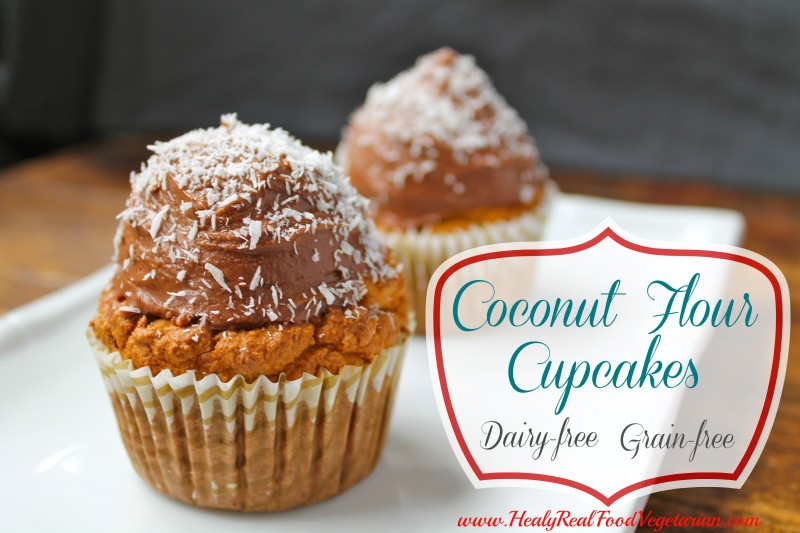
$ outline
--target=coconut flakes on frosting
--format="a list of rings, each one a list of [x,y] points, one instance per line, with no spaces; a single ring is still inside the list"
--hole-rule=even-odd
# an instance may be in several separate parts
[[[375,282],[396,277],[396,270],[385,263],[385,249],[377,238],[373,224],[365,216],[367,201],[358,194],[328,152],[323,154],[305,146],[283,130],[264,124],[247,125],[239,121],[235,114],[222,115],[221,127],[195,130],[174,139],[149,146],[153,153],[141,170],[131,174],[132,192],[126,209],[120,215],[121,227],[127,225],[136,232],[136,244],[149,237],[148,246],[130,244],[119,235],[115,238],[115,257],[126,269],[118,273],[126,290],[132,285],[146,291],[150,285],[140,283],[155,278],[155,269],[135,280],[132,276],[148,263],[169,270],[169,297],[160,303],[159,314],[191,315],[191,320],[212,321],[223,315],[234,324],[308,318],[330,306],[357,307],[366,292],[365,277]],[[331,248],[333,265],[339,279],[325,278],[306,288],[309,297],[298,304],[299,294],[282,295],[281,283],[264,281],[267,273],[253,255],[280,244],[285,242],[296,256],[307,252],[310,264],[318,264],[321,244]],[[215,306],[208,293],[222,288],[226,297]],[[242,273],[242,261],[252,261],[252,269]],[[211,254],[224,255],[231,261],[210,260]],[[303,315],[298,308],[302,305],[309,311]]]
[[[529,135],[525,123],[493,86],[489,77],[477,64],[473,56],[458,54],[447,47],[418,58],[414,67],[400,73],[388,82],[374,84],[369,90],[364,104],[351,119],[386,138],[363,136],[358,141],[366,145],[373,143],[380,147],[380,151],[376,150],[387,163],[395,163],[403,157],[391,147],[395,143],[406,146],[412,159],[397,167],[390,178],[401,188],[408,178],[419,181],[436,169],[441,149],[447,149],[455,163],[467,165],[476,154],[486,158],[484,164],[491,165],[493,158],[538,157],[538,150]]]

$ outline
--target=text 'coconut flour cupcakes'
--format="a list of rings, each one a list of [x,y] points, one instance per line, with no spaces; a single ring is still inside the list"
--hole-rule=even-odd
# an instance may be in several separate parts
[[[473,247],[503,242],[539,239],[548,202],[554,187],[524,122],[496,91],[486,73],[477,66],[473,57],[459,54],[450,49],[442,49],[419,58],[414,67],[397,75],[393,80],[371,86],[364,105],[352,114],[337,152],[337,158],[358,190],[372,200],[372,212],[379,230],[404,264],[414,300],[418,330],[425,327],[424,313],[427,285],[435,269],[450,256]]]
[[[409,328],[409,306],[402,277],[376,236],[373,224],[364,217],[365,202],[330,158],[305,146],[280,129],[240,123],[234,115],[226,115],[220,128],[197,130],[151,148],[154,154],[131,179],[132,191],[115,240],[117,271],[103,294],[88,334],[112,401],[122,438],[134,467],[146,482],[166,495],[200,506],[253,511],[274,511],[308,504],[336,495],[366,476],[374,468],[382,449]]]

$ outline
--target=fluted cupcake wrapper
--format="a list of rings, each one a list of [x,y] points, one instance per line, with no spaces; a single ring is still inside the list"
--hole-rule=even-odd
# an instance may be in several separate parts
[[[473,224],[465,228],[438,233],[429,229],[396,231],[379,230],[387,245],[392,248],[397,258],[403,263],[405,275],[413,302],[413,308],[417,318],[416,333],[424,333],[426,321],[426,298],[428,285],[433,274],[438,267],[452,256],[469,249],[485,245],[512,242],[534,241],[540,239],[546,218],[553,198],[557,191],[556,186],[549,181],[545,187],[543,200],[530,211],[511,219],[481,224]]]
[[[252,511],[277,511],[312,503],[337,495],[369,474],[378,461],[385,442],[392,405],[406,344],[386,349],[367,365],[343,367],[337,375],[324,370],[320,376],[306,374],[299,379],[273,382],[263,376],[248,384],[240,374],[225,383],[216,374],[197,379],[192,371],[175,377],[167,369],[154,376],[149,367],[136,369],[117,352],[111,352],[89,332],[89,338],[114,408],[122,439],[135,469],[148,484],[166,495],[199,506]]]

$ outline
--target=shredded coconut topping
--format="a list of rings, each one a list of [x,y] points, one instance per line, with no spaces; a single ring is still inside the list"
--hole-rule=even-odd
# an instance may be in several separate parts
[[[223,273],[220,269],[210,263],[206,263],[204,266],[205,269],[210,272],[215,280],[222,288],[228,292],[232,292],[230,288],[227,284]]]
[[[487,74],[477,66],[473,56],[458,54],[448,47],[420,57],[412,68],[401,73],[388,82],[375,84],[369,90],[364,105],[353,115],[352,124],[370,125],[367,130],[378,131],[392,142],[387,143],[378,138],[363,137],[358,140],[365,145],[372,143],[380,144],[383,159],[389,163],[399,161],[402,156],[391,148],[394,142],[406,146],[413,160],[398,167],[391,177],[399,188],[409,177],[418,181],[434,170],[442,148],[447,149],[455,162],[465,166],[475,153],[494,150],[504,157],[528,157],[539,155],[524,122],[496,90]]]
[[[155,239],[158,233],[163,220],[166,214],[169,209],[169,205],[165,205],[153,218],[151,226],[149,232],[152,238]]]
[[[233,114],[222,116],[221,127],[195,130],[167,142],[158,142],[149,147],[154,153],[140,171],[131,175],[132,192],[126,209],[120,214],[121,224],[143,229],[153,242],[136,249],[121,237],[116,238],[115,256],[125,267],[133,284],[155,279],[156,273],[149,265],[172,269],[167,277],[180,283],[181,290],[172,290],[163,305],[181,313],[205,306],[201,319],[215,320],[213,315],[229,316],[236,324],[251,316],[281,321],[297,313],[295,302],[281,294],[283,284],[264,276],[275,274],[274,265],[284,264],[281,253],[287,246],[296,257],[307,250],[313,262],[338,273],[339,280],[318,286],[320,294],[305,302],[306,318],[326,305],[357,306],[365,292],[364,277],[377,281],[397,276],[395,269],[385,264],[385,250],[378,239],[372,222],[365,218],[367,201],[357,193],[331,156],[306,147],[283,130],[264,124],[246,125]],[[221,288],[228,294],[218,307],[208,293]],[[141,272],[146,264],[148,273],[133,280],[133,272]],[[332,255],[320,258],[322,246]]]

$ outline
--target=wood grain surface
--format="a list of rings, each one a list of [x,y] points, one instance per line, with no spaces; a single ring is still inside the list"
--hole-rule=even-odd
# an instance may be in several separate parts
[[[152,138],[133,136],[88,143],[32,160],[0,171],[0,314],[84,277],[110,261],[116,214],[123,209],[128,190],[128,176],[147,157],[146,145]],[[800,196],[717,186],[697,181],[660,178],[652,176],[619,176],[561,169],[552,174],[563,191],[639,202],[722,207],[743,212],[747,222],[744,246],[771,259],[784,272],[790,288],[792,315],[791,338],[800,338],[800,222]],[[757,515],[760,519],[760,531],[800,531],[800,368],[797,363],[800,345],[796,340],[790,348],[790,359],[781,403],[772,433],[761,458],[742,490],[705,488],[673,490],[652,495],[647,508],[660,515],[718,515],[724,517]]]

